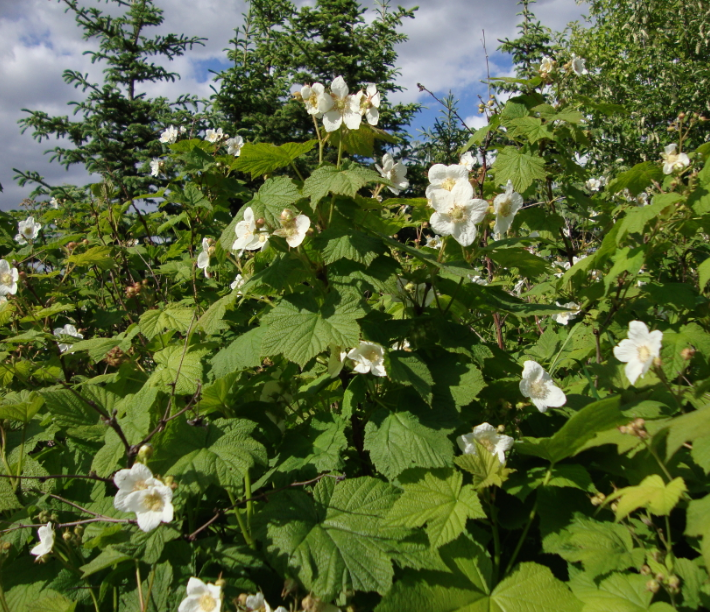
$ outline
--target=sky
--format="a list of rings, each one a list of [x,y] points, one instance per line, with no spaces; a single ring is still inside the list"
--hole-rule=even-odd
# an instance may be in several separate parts
[[[81,166],[73,166],[68,171],[44,152],[63,141],[45,140],[40,144],[33,139],[30,130],[22,134],[16,121],[28,115],[21,109],[41,110],[51,115],[71,115],[74,109],[67,103],[81,99],[81,92],[63,81],[62,73],[68,69],[88,74],[95,82],[100,82],[102,66],[83,53],[96,45],[82,39],[82,32],[60,0],[0,0],[0,143],[0,182],[4,190],[0,195],[0,210],[15,209],[33,188],[19,187],[13,180],[13,168],[39,172],[50,185],[73,184],[82,185],[97,179],[88,175]],[[491,76],[505,76],[511,72],[510,58],[496,51],[499,39],[516,37],[517,0],[402,0],[391,2],[409,8],[419,6],[415,19],[406,20],[402,29],[410,40],[397,46],[401,73],[397,82],[405,90],[392,98],[394,102],[419,102],[427,106],[415,121],[411,131],[432,126],[439,106],[416,86],[420,82],[441,97],[451,90],[460,100],[460,112],[471,128],[482,124],[476,109],[479,95],[486,96],[486,87],[480,81],[486,78],[486,63],[483,42],[484,31]],[[228,67],[224,50],[243,20],[245,0],[154,0],[154,4],[164,10],[164,24],[149,30],[151,34],[183,33],[208,39],[187,54],[165,65],[182,76],[177,82],[153,85],[145,91],[149,97],[164,96],[173,99],[184,92],[207,98],[213,94],[211,71]],[[562,30],[569,22],[582,18],[585,8],[574,0],[539,0],[531,7],[540,21],[554,30]],[[113,4],[94,0],[81,0],[83,4],[116,13]],[[314,0],[296,0],[296,5],[313,4]],[[360,0],[364,7],[371,7],[374,0]]]

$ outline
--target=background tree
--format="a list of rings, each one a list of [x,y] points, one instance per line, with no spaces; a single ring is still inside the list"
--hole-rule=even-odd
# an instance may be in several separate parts
[[[662,145],[678,141],[678,134],[667,131],[680,112],[706,114],[710,112],[707,90],[710,79],[710,14],[705,3],[694,0],[589,0],[588,27],[579,24],[573,27],[567,41],[568,52],[584,58],[591,74],[585,79],[575,79],[568,84],[571,91],[594,97],[598,109],[591,113],[590,123],[595,138],[590,153],[590,162],[606,169],[619,157],[629,166],[647,159],[657,160]],[[701,123],[688,134],[684,149],[691,150],[708,139],[708,125]],[[607,118],[601,112],[609,109],[609,104],[623,105],[627,111]]]
[[[314,127],[311,117],[304,114],[301,103],[293,99],[292,92],[306,83],[320,82],[327,86],[340,74],[352,90],[367,83],[376,83],[382,96],[378,127],[396,135],[406,142],[406,128],[419,108],[417,104],[389,104],[387,95],[402,89],[393,82],[397,74],[395,46],[408,38],[399,31],[403,20],[414,16],[414,11],[400,8],[391,11],[387,0],[379,1],[376,18],[367,24],[364,18],[365,11],[357,0],[320,0],[313,6],[305,6],[299,9],[289,0],[250,0],[243,27],[237,30],[228,56],[233,65],[215,77],[219,87],[214,96],[215,111],[220,115],[225,131],[237,132],[250,142],[271,142],[277,144],[312,137]]]
[[[68,139],[72,146],[57,146],[51,149],[52,157],[66,167],[82,163],[90,173],[98,173],[110,180],[125,199],[148,191],[156,180],[148,174],[148,161],[162,153],[162,146],[158,140],[159,132],[170,124],[188,125],[194,120],[189,108],[197,109],[197,98],[184,94],[172,102],[164,98],[149,98],[140,90],[145,84],[178,79],[179,75],[155,64],[157,58],[172,59],[182,55],[196,44],[202,44],[199,38],[173,34],[149,37],[144,34],[146,28],[158,26],[163,22],[162,10],[156,7],[151,0],[109,0],[127,10],[118,17],[113,17],[95,7],[86,8],[77,0],[60,0],[74,13],[77,25],[84,30],[84,39],[98,39],[99,51],[87,51],[93,62],[105,62],[103,83],[90,82],[89,76],[73,70],[64,71],[64,81],[89,94],[83,101],[73,102],[75,121],[66,116],[52,116],[42,111],[25,110],[30,115],[21,120],[22,132],[32,128],[34,138],[40,142],[52,136]],[[35,193],[49,193],[49,187],[38,174],[15,169],[20,184],[35,182],[40,186]]]

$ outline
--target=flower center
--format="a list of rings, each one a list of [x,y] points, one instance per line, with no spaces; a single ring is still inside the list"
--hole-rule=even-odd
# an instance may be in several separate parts
[[[336,109],[342,113],[346,108],[347,99],[346,98],[342,98],[334,97],[334,105]]]
[[[487,438],[479,438],[477,441],[483,446],[491,453],[495,453],[495,445],[492,440],[491,440]]]
[[[464,221],[466,216],[464,208],[458,205],[454,205],[448,214],[450,218],[451,218],[453,222],[458,223]]]
[[[8,285],[10,286],[12,285],[14,281],[13,276],[10,272],[5,272],[7,273],[0,274],[0,284],[4,285]]]
[[[146,495],[143,501],[143,504],[146,510],[155,512],[160,511],[163,509],[164,504],[162,496],[157,492],[153,492]]]
[[[547,391],[545,383],[541,380],[537,380],[531,384],[530,392],[532,397],[536,399],[543,398],[547,395]]]
[[[377,351],[373,348],[368,348],[361,352],[363,358],[371,362],[375,362],[379,359],[379,355]]]
[[[452,191],[453,187],[456,185],[456,181],[453,177],[448,177],[442,181],[441,186],[444,189],[448,191]]]
[[[503,217],[509,216],[511,212],[512,203],[511,203],[510,199],[505,199],[500,205],[498,210],[498,214]]]
[[[643,346],[638,347],[638,358],[641,362],[645,363],[651,356],[651,352],[647,346],[645,345],[641,345]]]
[[[216,608],[217,603],[214,597],[209,593],[204,593],[200,598],[199,602],[200,610],[206,612],[210,612]]]

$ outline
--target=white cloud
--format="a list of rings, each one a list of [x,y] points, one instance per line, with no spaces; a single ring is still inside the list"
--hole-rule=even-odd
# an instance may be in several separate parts
[[[25,115],[20,109],[42,110],[52,115],[70,115],[73,109],[66,104],[82,94],[63,81],[62,72],[69,69],[89,74],[90,80],[99,81],[103,67],[82,52],[97,48],[95,41],[84,41],[71,13],[65,13],[62,2],[42,0],[0,0],[0,134],[3,144],[0,154],[0,180],[5,190],[0,196],[0,209],[15,208],[31,189],[21,189],[12,182],[12,167],[38,171],[52,184],[70,183],[83,184],[90,179],[82,168],[74,167],[68,172],[42,152],[56,145],[56,141],[34,142],[29,131],[21,135],[16,122]],[[479,81],[486,77],[486,65],[481,38],[484,29],[490,61],[490,71],[493,76],[509,72],[509,60],[495,51],[499,38],[516,37],[517,0],[498,0],[494,6],[482,0],[448,0],[444,2],[401,0],[404,7],[421,6],[414,20],[404,20],[403,29],[410,40],[398,47],[401,76],[397,82],[407,90],[394,98],[400,101],[430,102],[417,88],[418,81],[435,92],[452,91],[468,100],[460,109],[464,115],[473,115],[478,101],[470,91],[486,93]],[[179,81],[147,85],[147,95],[174,98],[185,92],[208,98],[211,94],[211,75],[205,74],[205,66],[217,66],[226,60],[225,52],[246,9],[246,0],[155,0],[155,5],[164,10],[165,22],[158,28],[151,28],[150,34],[182,33],[205,38],[204,46],[196,46],[186,55],[163,65],[182,76]],[[540,0],[532,7],[542,22],[556,30],[563,28],[568,21],[579,17],[582,11],[574,0]],[[95,0],[84,0],[85,4],[116,13],[120,8]],[[297,0],[296,5],[314,4],[314,0]],[[365,6],[372,6],[372,0],[362,0]]]

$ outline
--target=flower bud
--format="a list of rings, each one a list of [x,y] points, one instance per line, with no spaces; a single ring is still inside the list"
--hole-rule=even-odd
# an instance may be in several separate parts
[[[672,575],[668,577],[667,582],[668,588],[676,592],[679,587],[681,582],[679,577],[675,575]]]
[[[683,120],[686,116],[686,113],[682,112],[680,114],[679,112],[678,118],[679,120]]]
[[[659,572],[657,574],[656,572],[655,578],[659,583],[662,582],[666,581],[666,577],[663,573]]]
[[[9,542],[4,542],[0,543],[0,554],[9,552],[12,546]]]
[[[613,512],[616,512],[618,508],[618,504],[617,502],[613,502],[610,507]]]
[[[690,347],[685,347],[687,348],[682,349],[680,354],[683,359],[687,361],[691,360],[696,352],[694,348]]]
[[[88,239],[84,239],[83,241],[82,239],[82,243],[85,247],[86,246],[89,244],[89,240]]]
[[[84,529],[82,526],[78,525],[74,527],[74,533],[75,535],[80,537],[83,536],[84,530]]]
[[[214,254],[215,250],[215,246],[209,246],[207,250],[208,255],[211,256]]]
[[[75,241],[70,241],[66,246],[67,250],[71,251],[76,248],[77,244]]]
[[[227,584],[227,582],[221,577],[217,579],[214,584],[219,587],[222,588],[224,588]]]
[[[255,223],[258,227],[262,227],[265,223],[265,219],[263,218],[258,218]]]
[[[281,593],[281,597],[284,598],[293,593],[297,591],[298,585],[296,581],[291,578],[285,580],[283,588]]]
[[[644,564],[640,569],[640,573],[643,575],[650,575],[651,571],[650,567],[648,565]]]
[[[67,530],[62,534],[62,538],[67,542],[69,542],[74,539],[74,534]]]
[[[497,427],[497,433],[504,433],[505,431],[505,426],[506,425],[502,424]]]
[[[647,591],[649,591],[653,593],[657,593],[660,588],[660,583],[659,585],[658,581],[652,579],[647,582],[645,587]]]
[[[143,444],[138,451],[136,459],[141,463],[145,464],[152,458],[153,454],[153,446],[150,444]]]
[[[244,607],[246,606],[246,602],[249,595],[245,593],[241,593],[236,600],[236,603],[241,606]]]
[[[167,486],[172,486],[174,483],[174,477],[171,475],[167,475],[169,476],[164,476],[166,477],[162,479],[164,484]]]
[[[655,357],[653,361],[653,365],[658,368],[662,366],[662,362],[660,358],[661,357]]]

